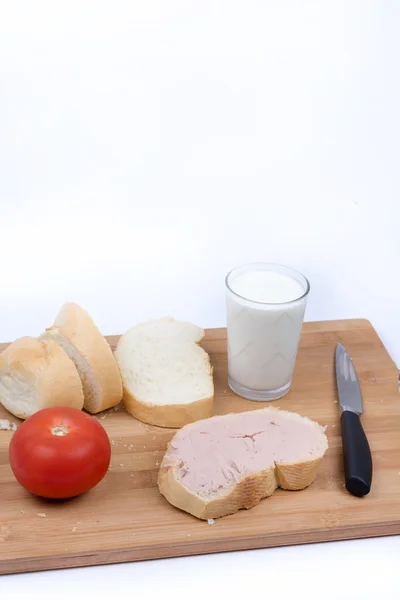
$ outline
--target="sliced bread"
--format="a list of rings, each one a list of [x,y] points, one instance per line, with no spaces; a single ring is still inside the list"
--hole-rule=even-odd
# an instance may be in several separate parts
[[[91,413],[97,413],[116,405],[122,400],[122,383],[118,367],[111,348],[87,312],[81,307],[74,303],[65,303],[61,308],[52,327],[46,329],[41,339],[50,338],[59,344],[73,361],[81,379],[84,395],[84,408]]]
[[[204,330],[193,324],[172,319],[168,317],[147,322],[129,329],[120,339],[116,349],[116,358],[119,365],[123,383],[123,402],[127,411],[143,422],[164,427],[178,428],[188,423],[211,416],[213,412],[213,401],[214,391],[212,369],[208,355],[198,344],[204,336]]]
[[[11,343],[0,355],[0,402],[7,410],[18,418],[25,419],[41,409],[56,406],[68,406],[82,410],[84,398],[81,381],[73,363],[65,352],[58,344],[51,340],[40,340],[30,337],[23,337]]]
[[[159,470],[158,481],[159,490],[171,504],[201,519],[213,519],[234,513],[243,508],[252,508],[262,499],[272,494],[277,487],[289,490],[300,490],[310,485],[315,479],[319,465],[328,447],[328,442],[322,426],[307,418],[291,412],[268,407],[264,409],[213,417],[186,426],[176,433],[169,445]]]

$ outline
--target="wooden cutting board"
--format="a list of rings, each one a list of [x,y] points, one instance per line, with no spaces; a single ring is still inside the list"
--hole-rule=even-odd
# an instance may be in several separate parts
[[[9,467],[7,451],[12,432],[0,431],[0,574],[217,552],[396,534],[400,534],[400,401],[397,370],[370,323],[366,319],[308,323],[304,327],[291,392],[273,405],[308,416],[327,426],[329,449],[321,465],[316,481],[307,489],[299,492],[277,491],[253,509],[222,518],[210,525],[174,508],[160,495],[156,486],[157,470],[167,444],[175,431],[141,424],[125,412],[121,406],[96,416],[106,429],[112,442],[112,459],[110,469],[103,481],[86,495],[67,501],[47,501],[31,496],[16,482]],[[350,496],[344,489],[339,416],[334,375],[334,349],[339,340],[352,356],[361,383],[365,412],[362,419],[373,453],[374,473],[372,489],[368,496],[361,499]],[[203,346],[210,354],[214,368],[216,399],[215,408],[218,414],[256,409],[264,405],[239,398],[230,391],[227,382],[226,333],[224,329],[208,330]],[[0,418],[15,419],[0,407]],[[108,339],[113,347],[118,340],[116,336]]]

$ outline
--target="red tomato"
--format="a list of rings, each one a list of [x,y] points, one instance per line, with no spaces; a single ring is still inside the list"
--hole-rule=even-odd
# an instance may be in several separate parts
[[[69,498],[88,491],[101,481],[109,466],[111,455],[111,447],[106,431],[95,418],[75,408],[63,407],[55,407],[40,410],[22,423],[12,437],[9,448],[9,459],[11,468],[18,482],[31,493],[46,498]]]

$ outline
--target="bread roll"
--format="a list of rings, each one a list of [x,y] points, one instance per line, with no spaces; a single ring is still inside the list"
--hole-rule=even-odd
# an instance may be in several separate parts
[[[40,340],[30,337],[23,337],[10,344],[0,355],[0,402],[7,410],[18,418],[25,419],[41,409],[56,406],[67,406],[82,409],[84,400],[81,381],[73,363],[65,352],[58,344],[51,340]]]
[[[84,395],[84,408],[91,413],[97,413],[116,405],[122,400],[122,383],[118,367],[111,348],[87,312],[76,303],[65,303],[61,308],[52,327],[48,328],[41,338],[50,338],[59,344],[73,361],[81,379]]]

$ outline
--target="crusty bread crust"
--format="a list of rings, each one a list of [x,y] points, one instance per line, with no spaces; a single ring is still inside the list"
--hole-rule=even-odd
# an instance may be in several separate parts
[[[64,304],[61,308],[52,327],[45,329],[48,336],[60,334],[69,340],[86,360],[92,369],[95,377],[102,390],[101,403],[94,412],[100,412],[118,404],[122,398],[122,382],[118,366],[111,348],[87,312],[77,304],[69,302]]]
[[[290,463],[282,463],[248,475],[235,484],[207,497],[200,496],[182,484],[178,476],[180,464],[175,461],[171,461],[168,455],[172,440],[168,446],[158,473],[158,485],[160,493],[174,506],[191,514],[200,519],[214,519],[234,513],[241,509],[249,509],[258,504],[260,500],[269,496],[279,487],[288,490],[301,490],[307,487],[314,481],[323,456],[329,446],[325,434],[320,434],[326,438],[322,438],[321,453],[309,460]]]
[[[181,484],[177,477],[178,466],[166,466],[162,465],[159,470],[158,485],[160,493],[174,506],[191,514],[200,519],[213,519],[232,514],[243,508],[249,509],[256,505],[260,500],[272,494],[278,486],[274,472],[273,468],[242,479],[239,483],[225,491],[225,495],[220,495],[207,499],[199,496]]]
[[[207,499],[197,495],[181,484],[177,477],[178,466],[169,466],[161,465],[158,477],[158,485],[160,493],[173,505],[191,514],[200,519],[214,519],[234,513],[241,509],[249,509],[257,505],[259,501],[271,495],[279,487],[289,490],[300,490],[310,485],[314,480],[322,457],[302,463],[284,466],[280,465],[250,475],[244,478],[232,487],[226,489],[224,495],[219,494],[213,498]]]
[[[123,397],[123,401],[126,411],[142,422],[167,428],[180,428],[185,425],[201,419],[211,417],[213,413],[213,396],[195,401],[191,403],[162,405],[147,404],[136,398],[130,393],[128,389],[124,388]]]
[[[4,390],[0,397],[0,401],[6,409],[18,418],[25,419],[41,409],[57,406],[65,406],[82,409],[84,400],[81,381],[73,363],[65,352],[57,343],[50,339],[44,340],[28,337],[23,337],[15,341],[0,354],[0,381],[3,376],[8,376],[24,382],[26,386],[30,386],[32,395],[37,396],[38,400],[37,406],[32,406],[32,410],[28,412],[21,412]]]

